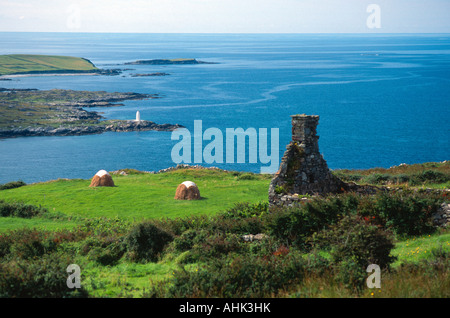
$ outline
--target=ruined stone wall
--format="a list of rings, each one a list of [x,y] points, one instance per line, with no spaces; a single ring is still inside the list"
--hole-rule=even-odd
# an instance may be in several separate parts
[[[269,187],[269,201],[270,205],[291,205],[292,203],[300,200],[299,196],[307,194],[312,195],[320,195],[330,193],[339,193],[347,190],[347,184],[342,181],[333,175],[329,169],[326,162],[323,157],[319,152],[318,139],[316,128],[319,120],[319,115],[292,115],[292,140],[287,146],[281,161],[280,167]]]

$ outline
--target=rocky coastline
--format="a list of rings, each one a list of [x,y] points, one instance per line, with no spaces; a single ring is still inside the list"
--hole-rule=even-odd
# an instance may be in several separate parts
[[[106,132],[119,132],[142,131],[172,131],[184,126],[177,124],[158,124],[152,121],[142,120],[106,120],[99,112],[86,110],[85,108],[96,107],[116,107],[124,104],[119,103],[126,100],[138,100],[159,98],[158,94],[149,94],[96,91],[81,91],[54,89],[50,90],[24,89],[8,89],[0,88],[0,138],[7,138],[37,136],[71,136],[93,134],[98,134]]]
[[[183,128],[183,126],[178,124],[157,124],[151,121],[116,120],[109,120],[96,125],[65,126],[55,127],[48,126],[46,127],[35,127],[17,128],[6,130],[0,130],[0,138],[28,137],[35,136],[74,136],[96,134],[100,134],[106,132],[120,132],[143,131],[172,131],[179,128]]]
[[[132,74],[131,77],[144,77],[161,76],[166,76],[170,75],[169,73],[161,72],[157,72],[153,73],[140,73]]]

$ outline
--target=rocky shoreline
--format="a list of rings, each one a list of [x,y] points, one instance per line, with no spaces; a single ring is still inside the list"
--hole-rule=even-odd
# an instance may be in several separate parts
[[[8,81],[14,78],[26,77],[33,76],[62,76],[85,75],[97,75],[112,76],[116,76],[122,74],[122,69],[98,69],[96,70],[59,70],[37,71],[33,71],[19,72],[8,74],[0,74],[0,80]]]
[[[88,110],[84,108],[121,106],[120,102],[127,100],[138,100],[159,98],[158,94],[149,94],[96,91],[81,91],[54,89],[50,90],[24,89],[8,89],[0,88],[0,138],[26,137],[33,136],[67,136],[96,134],[107,132],[150,131],[172,131],[183,126],[176,124],[158,124],[151,121],[142,120],[138,121],[132,120],[107,120],[97,112]]]
[[[179,128],[183,128],[183,126],[178,124],[157,124],[151,121],[138,121],[140,122],[129,120],[112,120],[103,122],[98,125],[86,125],[69,127],[71,126],[51,127],[33,127],[19,128],[8,130],[0,130],[0,138],[28,137],[33,136],[73,136],[95,134],[100,134],[106,132],[120,132],[143,131],[172,131]]]

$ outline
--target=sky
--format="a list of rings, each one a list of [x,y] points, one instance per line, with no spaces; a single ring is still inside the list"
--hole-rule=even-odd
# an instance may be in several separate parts
[[[47,32],[115,32],[148,33],[450,33],[450,0],[0,0],[0,31]]]

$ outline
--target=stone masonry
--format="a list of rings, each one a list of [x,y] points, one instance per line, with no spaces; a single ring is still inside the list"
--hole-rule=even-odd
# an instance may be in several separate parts
[[[332,193],[339,193],[350,190],[352,186],[342,181],[333,175],[329,169],[326,162],[323,157],[319,152],[318,139],[316,129],[319,119],[319,115],[292,115],[292,140],[288,145],[280,164],[280,168],[271,182],[269,188],[269,204],[278,206],[283,205],[292,205],[294,202],[302,200],[301,195],[320,195]]]

